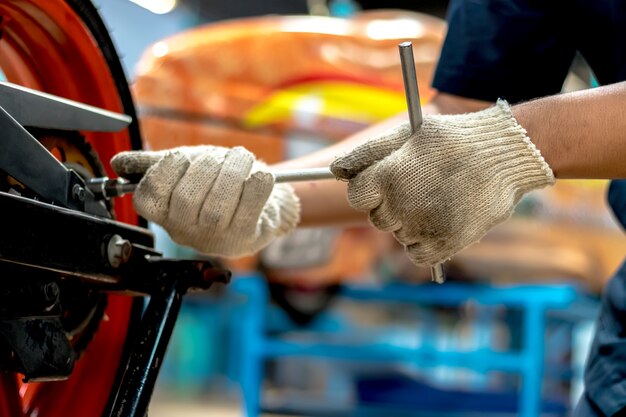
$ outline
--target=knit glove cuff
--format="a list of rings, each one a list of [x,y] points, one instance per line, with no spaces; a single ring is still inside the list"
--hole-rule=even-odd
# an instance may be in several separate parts
[[[481,112],[472,113],[456,116],[434,116],[434,119],[440,119],[444,123],[448,123],[447,117],[464,125],[457,133],[460,145],[464,140],[461,136],[466,136],[466,140],[473,143],[474,155],[470,157],[469,169],[473,164],[488,163],[498,167],[494,172],[501,184],[514,190],[520,195],[531,190],[554,184],[555,180],[553,172],[539,150],[527,135],[526,130],[515,120],[508,102],[499,99],[496,105]]]

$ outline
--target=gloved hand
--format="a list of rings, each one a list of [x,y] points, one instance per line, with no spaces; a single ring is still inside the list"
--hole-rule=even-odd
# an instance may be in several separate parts
[[[175,242],[190,246],[204,253],[232,257],[247,255],[260,250],[276,237],[286,234],[295,228],[299,220],[299,201],[290,186],[285,184],[274,184],[274,177],[263,163],[256,161],[254,156],[242,147],[228,148],[209,146],[175,148],[169,151],[151,152],[123,152],[113,157],[110,164],[121,177],[144,174],[133,196],[135,208],[140,215],[164,227]]]
[[[465,247],[480,240],[493,226],[509,218],[524,193],[554,183],[555,179],[551,169],[513,116],[506,101],[499,101],[496,106],[479,112],[459,115],[427,116],[417,133],[412,134],[409,124],[405,123],[357,147],[350,153],[335,160],[330,167],[337,178],[349,180],[348,198],[352,208],[368,212],[371,223],[380,230],[393,232],[397,240],[404,245],[409,258],[417,265],[429,266],[446,260]]]

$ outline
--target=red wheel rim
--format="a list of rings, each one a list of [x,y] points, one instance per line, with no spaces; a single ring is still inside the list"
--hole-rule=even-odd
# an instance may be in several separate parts
[[[89,30],[74,10],[63,0],[5,0],[0,5],[1,24],[0,65],[8,81],[117,112],[124,112],[115,82],[105,59]],[[71,377],[68,381],[31,384],[22,384],[13,374],[4,374],[0,380],[0,416],[26,416],[101,417],[116,378],[128,330],[133,298],[111,295],[105,316],[96,335],[77,364]],[[129,131],[116,133],[84,133],[104,163],[119,151],[132,149]],[[134,224],[138,221],[129,197],[115,202],[115,213],[118,220]]]

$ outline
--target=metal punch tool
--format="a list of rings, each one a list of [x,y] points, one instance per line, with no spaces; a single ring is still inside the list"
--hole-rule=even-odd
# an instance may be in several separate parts
[[[416,133],[423,121],[416,74],[413,52],[411,42],[404,42],[399,45],[399,49],[403,74],[403,78],[407,103],[409,118],[412,131]],[[431,269],[431,280],[440,284],[445,282],[446,278],[443,264],[435,264]]]

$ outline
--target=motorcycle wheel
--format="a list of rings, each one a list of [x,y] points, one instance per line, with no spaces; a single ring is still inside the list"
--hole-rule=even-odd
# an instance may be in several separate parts
[[[5,0],[0,3],[0,68],[7,81],[131,116],[134,122],[125,130],[115,133],[81,132],[105,166],[108,174],[113,174],[107,163],[113,155],[121,151],[141,148],[141,140],[132,99],[122,67],[106,28],[93,4],[86,0]],[[141,317],[142,299],[108,294],[108,302],[101,321],[77,363],[71,377],[65,381],[22,384],[20,375],[6,373],[0,374],[0,417],[101,417],[108,403],[115,394],[125,358],[129,336]],[[129,198],[116,200],[113,209],[117,220],[133,224],[139,223]]]

